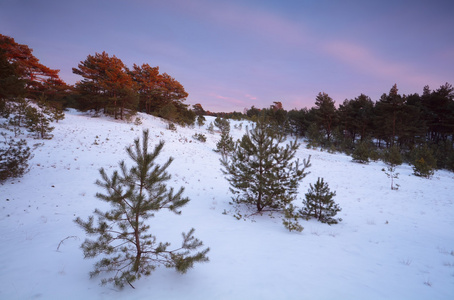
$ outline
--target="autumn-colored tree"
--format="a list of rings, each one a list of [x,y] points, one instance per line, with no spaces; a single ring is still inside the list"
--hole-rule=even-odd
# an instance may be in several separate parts
[[[77,68],[73,68],[73,73],[82,76],[84,79],[76,83],[75,87],[81,96],[80,100],[84,109],[94,109],[98,112],[102,107],[105,113],[113,114],[116,119],[120,113],[120,118],[123,119],[125,108],[134,109],[136,108],[135,86],[134,82],[129,74],[129,71],[122,61],[115,56],[109,56],[105,51],[101,53],[97,53],[93,56],[89,54],[86,60],[79,63]]]
[[[16,72],[20,79],[25,81],[25,86],[27,93],[27,98],[37,99],[42,93],[47,91],[50,85],[54,86],[58,85],[63,89],[67,89],[66,85],[60,78],[58,74],[60,70],[51,69],[43,65],[39,61],[32,53],[33,50],[26,45],[18,44],[13,38],[0,34],[0,49],[4,51],[7,61],[14,64],[16,69]]]
[[[133,68],[130,72],[130,74],[136,84],[136,88],[140,98],[140,110],[144,111],[149,114],[154,114],[174,122],[184,123],[188,123],[188,114],[192,122],[196,119],[187,108],[189,106],[183,103],[188,95],[183,86],[176,80],[166,73],[159,74],[159,67],[150,67],[147,63],[140,66],[134,64]]]
[[[159,99],[160,101],[156,103],[157,107],[156,108],[156,112],[162,109],[166,106],[171,105],[175,107],[180,114],[183,110],[187,110],[188,105],[183,103],[186,99],[188,95],[183,86],[176,80],[172,77],[166,73],[163,73],[159,79],[159,92],[160,90]]]
[[[156,102],[158,97],[160,88],[158,84],[159,80],[159,67],[151,67],[147,64],[143,64],[140,66],[134,64],[132,69],[130,72],[132,78],[136,84],[136,88],[139,95],[139,110],[144,111],[151,115],[152,111],[153,102]]]

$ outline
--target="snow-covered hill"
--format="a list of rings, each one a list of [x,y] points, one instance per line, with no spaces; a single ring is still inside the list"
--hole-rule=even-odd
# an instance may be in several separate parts
[[[349,156],[306,149],[304,144],[299,148],[298,157],[305,158],[312,155],[310,173],[301,183],[298,206],[311,183],[322,177],[337,194],[335,201],[343,208],[339,215],[343,220],[340,224],[329,226],[312,220],[300,222],[306,229],[301,233],[288,233],[277,216],[259,216],[247,221],[239,221],[231,216],[229,185],[220,171],[219,155],[213,151],[220,134],[210,134],[203,128],[179,128],[174,132],[166,129],[166,123],[155,117],[140,114],[143,124],[138,126],[105,118],[95,118],[72,110],[56,126],[53,139],[44,141],[34,152],[30,171],[23,178],[10,180],[0,187],[0,299],[283,299],[454,299],[454,173],[438,170],[430,180],[413,176],[411,166],[398,166],[400,190],[390,190],[390,181],[382,171],[384,164],[380,162],[363,165],[352,162]],[[163,211],[150,221],[151,231],[163,242],[168,241],[177,246],[181,240],[181,233],[195,227],[195,236],[211,248],[209,264],[198,264],[183,276],[171,269],[159,268],[150,276],[136,282],[135,287],[118,291],[109,286],[99,286],[99,280],[88,278],[95,260],[84,260],[80,245],[85,238],[84,232],[72,221],[78,216],[86,219],[95,208],[106,208],[106,204],[94,197],[95,193],[102,191],[93,183],[100,177],[98,170],[102,167],[111,172],[117,168],[118,161],[126,159],[125,148],[141,135],[142,128],[149,128],[154,142],[165,140],[163,154],[157,159],[162,163],[170,156],[176,158],[168,170],[173,176],[169,184],[176,187],[185,186],[185,193],[191,200],[180,216]],[[246,122],[231,121],[231,132],[235,139],[240,138],[246,129]],[[207,143],[202,143],[192,138],[195,132],[207,135]],[[29,145],[43,141],[29,140]],[[233,128],[242,123],[242,130]]]

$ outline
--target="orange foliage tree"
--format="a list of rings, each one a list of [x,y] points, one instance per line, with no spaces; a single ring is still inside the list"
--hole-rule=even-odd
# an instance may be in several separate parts
[[[32,53],[33,50],[26,45],[16,43],[13,38],[0,34],[0,49],[4,51],[5,56],[9,63],[14,64],[16,69],[16,73],[20,79],[25,81],[26,97],[33,99],[35,99],[44,94],[54,95],[57,93],[62,93],[67,91],[69,87],[65,83],[58,75],[59,70],[51,69],[41,64],[37,58]]]
[[[129,75],[129,70],[120,59],[114,56],[110,56],[105,52],[94,54],[94,56],[89,54],[85,61],[81,61],[76,68],[72,69],[74,73],[83,77],[83,79],[75,84],[75,89],[79,94],[82,105],[82,109],[94,109],[98,112],[102,108],[106,114],[113,114],[116,119],[119,115],[123,120],[124,108],[135,109],[137,104],[136,89],[135,83]]]

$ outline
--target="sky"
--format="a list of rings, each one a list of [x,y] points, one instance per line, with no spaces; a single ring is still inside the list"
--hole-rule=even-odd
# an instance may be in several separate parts
[[[159,66],[161,73],[167,73],[181,83],[189,95],[185,103],[192,105],[200,103],[204,109],[216,112],[242,111],[253,106],[260,108],[268,107],[276,101],[282,102],[285,110],[313,107],[317,93],[325,92],[339,105],[346,99],[353,99],[363,93],[376,101],[396,83],[401,94],[422,93],[424,85],[436,89],[447,82],[454,85],[454,1],[444,0],[425,1],[415,0],[370,1],[352,0],[285,0],[166,0],[84,0],[72,1],[50,0],[0,0],[0,33],[14,38],[17,43],[28,45],[42,64],[54,69],[59,69],[61,78],[70,85],[82,79],[71,70],[90,55],[104,51],[119,58],[129,67],[146,63],[152,66]]]

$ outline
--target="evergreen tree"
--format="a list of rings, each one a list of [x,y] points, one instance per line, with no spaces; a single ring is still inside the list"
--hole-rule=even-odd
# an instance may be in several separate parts
[[[376,104],[375,108],[375,135],[377,138],[385,141],[387,146],[393,146],[396,140],[396,137],[402,136],[402,131],[404,127],[403,120],[404,120],[403,113],[405,109],[405,98],[398,94],[398,89],[396,83],[390,90],[388,94],[383,94],[380,99]]]
[[[87,222],[78,217],[75,222],[83,228],[89,236],[96,236],[95,240],[86,239],[81,246],[84,253],[85,258],[93,258],[99,255],[104,255],[102,259],[95,264],[94,270],[90,274],[91,278],[102,273],[113,273],[113,277],[102,279],[102,284],[111,283],[122,289],[126,283],[132,286],[132,282],[144,276],[148,276],[159,265],[163,265],[168,268],[175,268],[179,273],[184,273],[197,262],[208,262],[208,248],[194,254],[191,253],[204,244],[193,236],[194,229],[190,230],[187,234],[183,233],[183,241],[181,247],[174,250],[168,250],[170,243],[157,242],[155,237],[149,232],[150,226],[147,222],[157,212],[162,209],[166,209],[177,214],[182,213],[179,209],[189,202],[189,198],[182,197],[183,187],[175,194],[173,188],[168,189],[165,183],[172,177],[165,171],[174,159],[170,158],[163,166],[156,164],[155,160],[162,150],[164,143],[160,142],[151,153],[148,149],[149,133],[147,129],[143,132],[142,145],[138,138],[134,142],[134,147],[130,146],[126,150],[128,155],[135,165],[128,170],[124,161],[119,162],[120,172],[116,170],[110,178],[102,168],[100,172],[102,179],[95,183],[106,190],[106,194],[97,193],[96,197],[111,204],[112,210],[104,212],[97,209],[93,212],[97,217],[97,223],[94,222],[94,216],[90,216]]]
[[[27,145],[26,141],[22,139],[17,141],[12,138],[6,139],[5,135],[6,142],[0,142],[0,145],[3,144],[0,148],[0,182],[12,177],[19,177],[23,175],[27,171],[29,166],[28,162],[32,157],[30,149]]]
[[[225,132],[221,132],[221,139],[218,141],[216,145],[217,149],[214,151],[219,152],[223,155],[223,156],[228,155],[233,151],[235,143],[234,142],[232,136],[230,136],[229,131],[223,131]]]
[[[196,121],[198,126],[200,127],[203,126],[206,120],[204,116],[202,115],[198,115],[197,117],[197,121]]]
[[[217,143],[215,152],[220,152],[223,156],[228,155],[232,152],[234,148],[234,144],[233,139],[230,134],[230,123],[227,119],[222,119],[218,117],[218,118],[215,119],[215,126],[217,126],[221,131],[221,138]]]
[[[210,122],[209,127],[208,125],[207,131],[212,134],[214,133],[214,126],[213,122]]]
[[[337,115],[335,106],[335,102],[328,94],[320,92],[316,97],[315,108],[316,123],[322,130],[324,139],[323,144],[324,147],[329,147],[331,140],[332,131],[336,125],[337,119]]]
[[[79,100],[83,109],[94,109],[98,112],[102,107],[105,113],[108,113],[117,118],[123,119],[125,109],[135,109],[138,101],[136,90],[136,83],[130,75],[129,70],[123,62],[114,55],[110,56],[105,52],[94,54],[94,56],[88,55],[86,60],[79,63],[77,68],[73,68],[73,73],[82,76],[83,80],[76,82],[75,89],[80,96]]]
[[[288,112],[288,120],[291,132],[296,135],[301,136],[305,136],[308,129],[310,123],[308,115],[309,113],[307,108],[302,108],[304,109],[297,110],[293,109]]]
[[[19,96],[25,96],[29,99],[35,99],[43,92],[47,92],[51,85],[54,87],[59,86],[63,89],[67,89],[66,85],[60,78],[58,74],[59,70],[51,69],[41,64],[38,59],[32,54],[33,50],[26,45],[16,43],[13,38],[0,34],[0,50],[6,58],[9,63],[14,65],[15,71],[13,81],[2,82],[0,89],[0,94],[4,87],[8,90],[12,86],[7,87],[11,83],[16,86],[13,88],[15,93],[24,87],[27,95],[22,95],[22,91]],[[18,83],[15,79],[19,79],[23,83]],[[0,61],[0,69],[2,64]],[[6,82],[6,86],[2,86]],[[21,85],[25,82],[25,86]],[[3,74],[0,77],[2,78]]]
[[[323,144],[324,137],[323,136],[320,129],[317,125],[316,123],[311,123],[313,124],[310,124],[307,130],[306,135],[308,143],[307,144],[307,148],[313,147],[317,147]]]
[[[352,142],[356,141],[357,136],[359,136],[362,142],[367,136],[371,135],[372,120],[374,104],[368,95],[361,94],[361,95],[352,100],[345,100],[339,107],[338,113],[339,111],[340,122],[342,127]]]
[[[27,112],[29,105],[29,101],[28,101],[24,98],[20,97],[22,98],[15,99],[15,101],[10,101],[10,111],[13,115],[9,120],[10,125],[17,127],[20,127],[25,126],[27,117],[26,119]]]
[[[324,179],[319,177],[315,185],[310,184],[310,188],[305,195],[305,200],[303,200],[304,207],[300,210],[300,214],[307,219],[313,217],[324,223],[332,224],[336,224],[343,219],[335,219],[333,218],[341,209],[338,204],[336,204],[332,198],[337,194],[330,191],[328,184],[324,182]]]
[[[233,151],[231,157],[224,156],[221,160],[223,168],[223,173],[228,176],[228,180],[231,186],[231,190],[234,195],[233,202],[238,205],[243,204],[252,208],[259,213],[266,210],[274,211],[283,209],[294,200],[299,183],[308,173],[304,172],[310,165],[310,157],[300,165],[299,160],[293,160],[299,145],[296,141],[286,144],[285,147],[279,145],[284,141],[285,137],[281,134],[272,130],[268,125],[262,116],[257,122],[255,127],[247,132],[243,137],[242,140],[237,142]]]
[[[436,166],[436,161],[430,148],[426,144],[415,149],[414,148],[413,155],[413,160],[412,160],[414,175],[422,177],[430,178],[434,173]]]
[[[352,159],[357,162],[365,164],[369,163],[370,153],[370,142],[368,141],[360,141],[355,148],[352,154]]]
[[[383,170],[388,177],[389,178],[391,178],[391,190],[398,190],[399,186],[400,185],[396,183],[394,186],[394,179],[398,179],[398,175],[400,174],[395,172],[397,166],[402,164],[403,161],[400,152],[399,148],[395,145],[388,149],[390,150],[385,152],[384,159],[384,160],[387,165],[387,171],[383,169]]]
[[[225,131],[229,132],[230,130],[230,123],[227,119],[219,117],[216,117],[215,121],[214,122],[214,126],[218,127],[221,132]]]
[[[52,121],[52,117],[49,116],[42,111],[32,106],[28,106],[26,113],[26,126],[28,131],[35,133],[37,137],[42,139],[49,138],[53,137],[49,135],[53,130],[55,128],[49,125]]]

